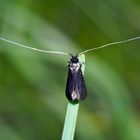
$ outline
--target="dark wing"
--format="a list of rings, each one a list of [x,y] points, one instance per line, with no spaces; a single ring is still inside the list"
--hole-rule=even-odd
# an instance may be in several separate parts
[[[82,72],[80,68],[78,75],[77,73],[77,79],[78,79],[76,83],[76,88],[75,86],[76,90],[76,92],[77,90],[80,98],[78,99],[81,100],[81,101],[85,99],[87,95],[87,91],[84,78]]]
[[[67,96],[68,100],[73,101],[77,100],[80,101],[85,99],[87,95],[87,91],[86,86],[85,84],[83,75],[81,69],[80,69],[77,71],[76,72],[72,71],[69,69],[68,74],[67,82],[66,87],[66,98]]]

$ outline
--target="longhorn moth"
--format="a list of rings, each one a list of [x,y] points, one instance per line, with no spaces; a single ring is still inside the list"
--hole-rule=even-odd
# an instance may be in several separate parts
[[[140,36],[136,36],[138,37],[131,38],[124,40],[110,43],[94,48],[88,49],[79,53],[76,54],[78,55],[73,55],[65,52],[51,51],[44,50],[35,48],[29,46],[23,45],[13,41],[0,37],[0,40],[3,41],[16,45],[18,47],[22,47],[28,49],[29,49],[40,52],[54,54],[67,55],[72,57],[68,63],[68,75],[67,80],[65,93],[68,100],[72,102],[78,101],[77,102],[81,101],[85,99],[87,95],[87,91],[84,79],[81,68],[82,68],[82,64],[79,60],[79,56],[88,52],[93,51],[107,47],[120,44],[125,43],[136,40],[140,39]]]

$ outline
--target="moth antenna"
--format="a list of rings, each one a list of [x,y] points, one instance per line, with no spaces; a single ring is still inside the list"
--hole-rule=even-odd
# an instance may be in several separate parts
[[[93,48],[83,51],[77,54],[80,55],[85,54],[85,53],[96,50],[104,48],[109,46],[112,47],[114,45],[120,44],[132,41],[140,39],[140,36],[136,36],[138,37],[130,38],[125,40],[119,41],[114,42],[103,45],[99,46],[100,47]]]
[[[40,52],[54,54],[67,55],[71,55],[71,54],[64,52],[54,51],[50,51],[39,49],[32,47],[21,44],[7,39],[3,38],[0,37],[0,40],[13,44],[19,47],[20,47],[32,50]]]

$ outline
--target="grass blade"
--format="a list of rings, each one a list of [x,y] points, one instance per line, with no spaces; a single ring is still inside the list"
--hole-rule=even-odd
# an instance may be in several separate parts
[[[62,135],[62,139],[60,140],[73,140],[74,136],[75,129],[76,125],[77,115],[78,115],[79,103],[73,103],[69,102],[67,108],[66,116],[65,119],[63,131]],[[84,75],[85,63],[85,56],[83,55],[82,54],[79,58],[80,62],[82,62],[82,71]]]

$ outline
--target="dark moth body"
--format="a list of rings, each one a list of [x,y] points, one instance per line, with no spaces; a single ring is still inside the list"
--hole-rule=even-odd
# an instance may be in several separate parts
[[[74,101],[80,101],[85,99],[87,95],[86,85],[85,84],[83,75],[81,69],[82,65],[79,61],[79,60],[77,56],[72,56],[68,65],[68,75],[66,87],[66,96],[68,99],[69,100],[73,102]]]

